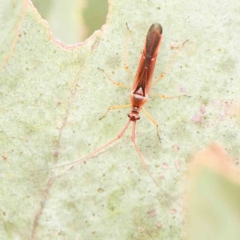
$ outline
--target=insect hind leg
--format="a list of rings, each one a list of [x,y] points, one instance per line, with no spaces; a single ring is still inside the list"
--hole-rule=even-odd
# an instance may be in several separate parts
[[[126,88],[130,88],[130,86],[117,82],[112,79],[106,71],[100,68],[97,69],[101,71],[106,75],[106,76],[110,82],[111,82],[118,87]]]
[[[157,79],[157,80],[152,83],[152,86],[156,84],[164,78],[166,74],[168,74],[171,69],[173,65],[176,61],[185,43],[189,41],[187,40],[185,41],[184,41],[178,49],[177,53],[176,53],[171,61],[168,65],[166,69]]]
[[[130,104],[125,104],[127,105],[113,106],[109,107],[105,114],[101,117],[98,119],[100,120],[107,116],[108,112],[114,110],[122,108],[127,108],[133,106]]]
[[[164,99],[171,99],[183,97],[192,97],[190,96],[185,94],[173,96],[168,96],[159,94],[152,92],[151,91],[151,95],[156,96],[154,97],[158,97]]]
[[[127,29],[126,38],[124,50],[124,68],[132,79],[134,80],[134,76],[130,70],[128,66],[128,46],[130,31],[128,24],[126,22]]]
[[[124,49],[124,68],[132,79],[134,80],[134,77],[128,66],[127,61],[128,63],[128,44],[129,40],[130,30],[127,23],[126,24],[127,28],[126,39]],[[119,87],[126,88],[131,88],[131,86],[120,83],[113,80],[106,71],[100,68],[97,69],[101,71],[106,75],[106,76],[110,82],[111,82],[115,85]]]
[[[143,107],[142,109],[145,114],[149,119],[156,127],[157,135],[159,139],[160,143],[161,142],[161,138],[159,132],[158,124],[156,120],[154,120],[154,119]]]

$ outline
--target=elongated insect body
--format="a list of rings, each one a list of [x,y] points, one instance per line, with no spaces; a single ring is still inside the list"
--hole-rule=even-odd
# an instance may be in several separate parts
[[[147,165],[145,162],[141,152],[137,145],[135,140],[136,134],[136,122],[140,119],[139,115],[141,108],[146,115],[155,125],[157,129],[157,133],[160,140],[160,137],[158,131],[158,125],[154,119],[143,109],[143,105],[147,102],[149,94],[150,89],[152,84],[152,79],[159,48],[161,43],[162,37],[162,28],[160,24],[156,23],[149,28],[147,35],[143,51],[135,78],[133,84],[130,95],[131,104],[119,106],[110,107],[104,116],[99,119],[101,119],[106,116],[109,111],[111,110],[128,107],[131,107],[131,111],[128,115],[129,119],[127,123],[122,130],[116,137],[93,152],[82,158],[76,161],[52,168],[53,169],[65,166],[72,165],[67,171],[71,169],[75,166],[95,155],[100,152],[113,143],[121,138],[132,121],[133,124],[132,135],[132,141],[139,156],[145,168],[149,175],[158,187],[167,195],[164,190],[160,187],[154,178],[149,170]],[[111,82],[118,86],[124,86],[124,85],[113,81],[109,76],[104,70],[100,69],[108,78]],[[169,71],[170,67],[169,67],[165,73],[161,75],[154,83],[154,84],[160,80]],[[125,69],[128,70],[128,67],[125,66]],[[174,98],[173,96],[168,98]],[[173,61],[170,66],[172,66]]]
[[[160,24],[153,24],[150,28],[147,35],[145,44],[137,72],[133,85],[132,90],[130,95],[130,99],[132,104],[132,111],[128,115],[131,121],[136,121],[140,119],[139,114],[142,106],[147,102],[150,89],[152,83],[152,79],[155,65],[158,53],[162,38],[162,28]]]
[[[181,49],[188,40],[183,43],[179,49],[173,60],[164,72],[152,83],[153,74],[156,61],[162,38],[162,28],[160,24],[154,23],[148,31],[145,43],[140,61],[136,75],[134,79],[130,95],[131,104],[109,107],[105,115],[100,118],[100,120],[107,115],[110,110],[131,107],[131,111],[128,115],[129,118],[126,124],[117,136],[94,151],[83,157],[75,161],[51,168],[39,170],[37,171],[42,171],[51,170],[67,166],[70,166],[60,174],[51,174],[48,180],[46,187],[42,193],[41,204],[35,216],[33,226],[31,237],[33,240],[39,220],[39,219],[44,207],[50,189],[55,180],[65,174],[76,166],[96,155],[120,139],[124,134],[131,122],[133,124],[131,139],[145,169],[152,180],[166,197],[171,197],[158,183],[152,175],[137,144],[135,140],[136,136],[136,123],[140,118],[139,114],[141,110],[152,122],[156,126],[157,134],[161,141],[158,131],[158,124],[143,107],[148,100],[150,90],[151,86],[160,81],[169,71]],[[126,87],[126,85],[113,81],[107,73],[102,69],[98,69],[103,72],[112,83],[118,86]],[[128,58],[124,57],[124,63],[125,69],[133,77],[126,64]],[[166,96],[157,94],[158,97],[165,98],[174,98],[186,95],[167,97]],[[61,127],[59,138],[60,139],[63,127]],[[130,184],[134,188],[137,184]],[[65,127],[66,118],[64,118],[64,125]],[[125,46],[125,54],[127,47],[127,43]],[[128,28],[127,37],[130,32]],[[67,112],[68,114],[68,107]]]
[[[146,102],[148,101],[149,93],[151,86],[155,84],[161,80],[169,71],[181,49],[186,41],[182,45],[179,49],[173,60],[165,72],[160,75],[157,80],[152,83],[153,74],[156,61],[158,53],[162,39],[162,28],[160,24],[156,23],[150,27],[147,35],[143,51],[135,78],[133,84],[130,95],[131,104],[124,105],[120,106],[113,106],[108,109],[104,116],[99,119],[101,119],[106,116],[109,111],[111,110],[129,107],[131,107],[131,111],[128,115],[129,118],[128,121],[121,131],[116,137],[94,151],[84,157],[72,162],[48,169],[46,170],[51,170],[67,166],[71,166],[61,174],[57,175],[53,174],[49,179],[47,186],[43,193],[43,198],[41,202],[40,209],[35,217],[34,227],[38,221],[39,217],[44,205],[44,203],[46,200],[46,194],[56,178],[60,177],[72,169],[79,164],[87,160],[105,149],[112,144],[120,139],[124,134],[131,122],[133,124],[132,133],[131,139],[145,169],[148,173],[152,180],[159,188],[163,192],[166,197],[169,194],[160,186],[152,175],[135,140],[136,136],[136,123],[140,118],[139,114],[141,110],[145,113],[147,117],[151,120],[156,127],[157,133],[159,140],[161,140],[158,131],[158,124],[143,107]],[[113,81],[107,73],[104,70],[100,69],[112,83],[118,86],[126,87],[125,85],[117,82]],[[157,94],[157,96],[164,98],[172,98],[179,97],[181,96],[166,97],[166,96]],[[128,72],[132,76],[126,64],[126,60],[124,57],[125,61],[124,67]],[[39,170],[40,171],[44,171],[47,169]],[[129,34],[129,28],[127,33]]]

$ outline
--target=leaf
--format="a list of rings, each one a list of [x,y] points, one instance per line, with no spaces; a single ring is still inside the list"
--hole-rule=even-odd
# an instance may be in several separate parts
[[[229,239],[233,240],[239,238],[239,225],[240,215],[239,208],[240,196],[239,192],[240,188],[239,170],[231,163],[233,162],[222,147],[217,145],[212,145],[197,155],[195,159],[191,180],[191,187],[189,191],[189,199],[188,203],[190,231],[190,239],[208,239],[206,240],[215,239]]]
[[[238,125],[231,113],[231,105],[238,97],[238,82],[239,70],[235,63],[238,59],[238,43],[234,44],[233,39],[238,39],[238,2],[220,2],[214,1],[203,4],[188,2],[175,4],[165,1],[124,1],[110,1],[107,22],[103,28],[82,44],[74,46],[67,46],[54,40],[47,25],[28,1],[4,1],[4,14],[0,23],[3,50],[1,50],[1,106],[0,110],[2,170],[1,179],[1,210],[3,222],[0,234],[1,239],[131,239],[183,239],[186,231],[183,226],[184,212],[181,205],[185,184],[184,174],[193,153],[210,142],[221,141],[231,153],[234,159],[238,157]],[[58,168],[52,171],[37,171],[78,160],[102,146],[115,137],[127,122],[128,109],[110,112],[106,118],[99,120],[110,106],[129,103],[129,90],[118,88],[109,81],[98,68],[104,69],[113,79],[126,85],[132,85],[132,80],[123,68],[124,47],[127,33],[126,22],[131,30],[128,47],[128,64],[131,71],[135,75],[147,31],[152,23],[159,22],[163,27],[163,40],[155,71],[156,79],[169,65],[177,52],[175,48],[188,39],[171,70],[159,84],[153,87],[152,91],[171,96],[188,93],[192,98],[165,100],[150,98],[145,108],[159,124],[162,143],[158,141],[155,126],[142,114],[137,126],[137,142],[153,176],[162,188],[156,186],[144,168],[131,141],[131,129],[117,142],[95,156],[64,174],[67,168]]]
[[[48,23],[55,38],[59,39],[63,42],[67,44],[72,44],[77,42],[82,39],[86,36],[86,32],[83,20],[82,14],[85,3],[82,1],[76,0],[72,0],[67,2],[63,1],[59,2],[58,0],[32,0],[33,4],[38,10],[41,15]]]

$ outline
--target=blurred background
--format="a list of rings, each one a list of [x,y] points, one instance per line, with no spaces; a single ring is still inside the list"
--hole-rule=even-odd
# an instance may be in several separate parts
[[[32,2],[44,20],[45,19],[49,24],[52,32],[55,39],[57,39],[66,44],[75,44],[83,41],[87,39],[95,31],[101,28],[101,26],[105,23],[108,10],[108,4],[107,0],[70,0],[66,1],[52,0],[32,0]]]

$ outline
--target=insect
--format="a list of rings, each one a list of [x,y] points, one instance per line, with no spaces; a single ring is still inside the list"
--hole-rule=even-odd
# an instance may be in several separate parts
[[[140,150],[135,141],[136,137],[136,123],[140,118],[139,114],[142,109],[145,114],[155,125],[157,130],[157,134],[160,140],[160,136],[158,130],[158,124],[143,107],[148,100],[150,90],[151,86],[161,80],[169,70],[169,69],[164,73],[152,84],[153,73],[158,53],[162,39],[162,27],[159,23],[154,23],[148,31],[144,47],[138,68],[131,90],[130,95],[131,104],[120,106],[115,106],[108,109],[106,113],[101,119],[106,116],[109,111],[111,110],[128,107],[131,107],[131,111],[128,115],[129,119],[128,121],[120,133],[112,140],[88,155],[77,161],[62,165],[52,168],[53,169],[69,165],[74,165],[66,171],[68,171],[81,162],[93,156],[122,137],[127,129],[131,123],[133,123],[132,134],[131,138],[137,152],[146,170],[156,185],[160,186],[153,177],[146,163]],[[104,70],[100,69],[102,71],[103,71],[112,82],[117,85],[108,75]],[[171,98],[180,97],[186,95],[182,95],[178,96],[170,97],[160,96],[166,98]],[[172,62],[170,66],[174,63]]]

